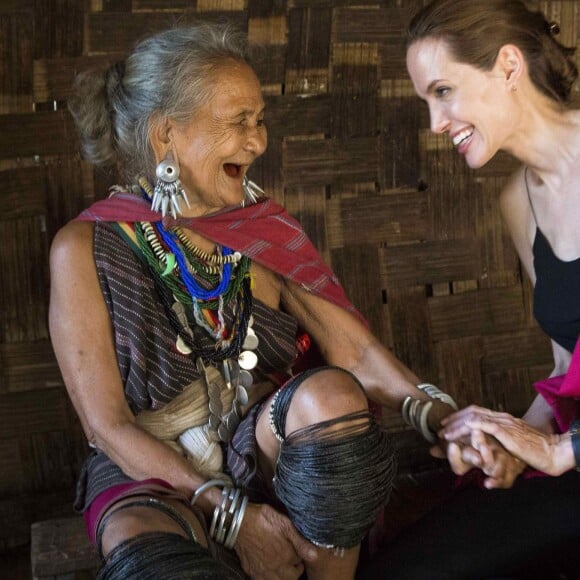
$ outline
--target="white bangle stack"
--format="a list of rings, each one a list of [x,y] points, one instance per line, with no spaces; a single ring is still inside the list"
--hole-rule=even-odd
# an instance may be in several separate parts
[[[402,410],[402,417],[405,422],[413,427],[422,434],[425,439],[431,443],[436,443],[438,439],[436,433],[430,430],[428,424],[428,415],[433,405],[433,401],[415,399],[408,395],[403,401]],[[434,385],[429,383],[421,383],[416,386],[423,391],[432,399],[438,400],[452,407],[454,410],[458,410],[458,406],[452,397],[442,391]]]

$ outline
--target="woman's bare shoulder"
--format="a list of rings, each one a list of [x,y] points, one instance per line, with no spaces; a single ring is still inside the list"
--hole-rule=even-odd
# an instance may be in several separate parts
[[[84,255],[88,252],[92,252],[93,240],[94,224],[91,222],[72,221],[63,226],[57,233],[54,238],[51,245],[51,260],[60,259],[68,259],[79,256]]]

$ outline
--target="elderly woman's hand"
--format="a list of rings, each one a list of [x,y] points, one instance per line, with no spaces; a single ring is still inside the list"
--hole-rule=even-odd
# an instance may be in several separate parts
[[[497,412],[473,406],[463,411],[469,411],[461,417],[452,417],[448,422],[444,422],[443,436],[448,440],[453,440],[467,431],[481,431],[494,437],[514,456],[537,469],[551,475],[560,475],[563,471],[556,452],[556,447],[561,440],[559,435],[544,433],[532,427],[522,419],[516,418],[509,414]]]
[[[494,433],[478,428],[478,421],[494,412],[472,405],[453,414],[442,420],[442,430],[438,433],[442,439],[448,442],[447,449],[447,457],[454,472],[461,475],[473,467],[479,467],[487,477],[484,481],[485,488],[510,488],[518,476],[526,467],[526,459],[509,447],[504,445],[502,439],[491,437]]]
[[[246,512],[235,547],[245,572],[255,580],[297,580],[304,571],[304,561],[313,562],[317,559],[318,548],[301,536],[287,517],[265,504],[248,504]]]

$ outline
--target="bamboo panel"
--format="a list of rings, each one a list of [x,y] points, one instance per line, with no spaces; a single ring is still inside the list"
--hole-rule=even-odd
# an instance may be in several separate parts
[[[439,369],[439,382],[446,391],[454,397],[460,408],[474,403],[486,406],[483,386],[483,379],[480,368],[482,353],[482,338],[478,336],[465,338],[444,340],[436,344],[435,351]]]
[[[102,0],[101,10],[105,12],[130,12],[132,7],[132,0]]]
[[[71,489],[65,491],[57,490],[38,492],[33,495],[29,494],[23,494],[0,500],[0,522],[10,522],[10,525],[0,526],[0,551],[19,545],[24,545],[30,541],[30,526],[33,522],[58,517],[69,517],[73,515],[72,504],[74,496]]]
[[[83,45],[83,38],[82,34],[84,22],[84,8],[82,3],[75,0],[43,0],[35,3],[34,8],[35,24],[34,41],[34,58],[51,58],[77,56],[82,55]]]
[[[339,248],[332,250],[331,254],[334,270],[350,299],[367,320],[372,331],[382,344],[389,347],[393,347],[393,339],[391,332],[390,314],[386,304],[386,294],[383,290],[379,273],[377,249],[374,245],[352,245],[347,247]]]
[[[277,46],[285,46],[287,41],[286,20],[285,15],[277,15],[267,18],[253,18],[248,23],[248,38],[250,43],[268,47]],[[243,0],[242,5],[238,10],[243,10]]]
[[[483,360],[482,369],[484,373],[502,372],[514,368],[533,367],[539,365],[548,365],[552,363],[552,359],[549,339],[537,326],[532,329],[516,330],[512,332],[490,334],[482,338],[484,347],[485,356]]]
[[[334,10],[333,33],[333,41],[337,43],[354,43],[358,42],[377,43],[392,35],[400,38],[403,25],[400,16],[400,11],[392,7],[380,6],[376,2],[374,6],[361,7],[349,2],[349,6],[338,7]]]
[[[335,45],[333,60],[331,84],[332,90],[332,116],[334,120],[332,136],[341,139],[348,139],[376,135],[377,103],[377,51],[375,45],[359,43],[346,45]]]
[[[389,310],[394,354],[402,360],[408,361],[409,365],[419,377],[429,381],[429,376],[437,376],[437,362],[434,358],[431,348],[432,337],[430,330],[428,302],[424,286],[411,286],[387,291],[387,303]]]
[[[346,5],[367,5],[377,0],[305,0],[288,0],[288,8],[306,8],[310,7],[314,8],[327,7],[338,7]]]
[[[383,286],[387,288],[425,284],[445,283],[479,277],[480,271],[480,265],[475,257],[477,248],[474,240],[433,241],[395,246],[388,246],[380,250],[381,277]]]
[[[335,210],[335,218],[330,222],[329,233],[329,244],[331,248],[354,244],[378,244],[382,243],[397,244],[428,238],[430,234],[430,226],[428,218],[428,202],[424,193],[411,191],[399,194],[367,196],[362,202],[360,198],[343,198],[337,202],[339,208]]]
[[[330,8],[318,8],[312,7],[289,10],[288,19],[288,35],[286,68],[290,70],[326,69],[329,65],[330,53],[331,13]]]
[[[380,117],[379,121],[381,129],[380,142],[380,171],[379,181],[383,189],[395,189],[409,184],[418,185],[420,180],[419,173],[420,164],[416,161],[419,157],[419,137],[417,131],[409,131],[409,127],[417,126],[420,122],[420,104],[414,99],[395,97],[391,94],[390,98],[381,98],[378,104]]]
[[[301,224],[307,234],[319,251],[325,260],[330,264],[330,257],[328,253],[326,229],[326,191],[324,187],[314,187],[308,188],[296,187],[294,188],[289,188],[285,195],[284,201],[284,205],[291,215],[295,217]]]
[[[266,46],[258,47],[256,51],[257,55],[254,58],[254,68],[259,79],[262,84],[262,90],[265,95],[282,95],[284,82],[286,73],[285,68],[285,46],[273,46]]]
[[[516,251],[512,244],[508,234],[502,223],[499,206],[499,197],[496,192],[503,187],[505,180],[498,178],[478,179],[482,194],[476,196],[476,215],[475,234],[479,242],[480,248],[478,253],[481,258],[482,270],[479,277],[480,287],[491,287],[512,286],[521,283],[520,269]]]
[[[394,79],[407,81],[407,74],[405,61],[406,59],[404,44],[401,40],[400,35],[396,34],[389,35],[382,39],[379,47],[380,67],[380,75],[382,79]],[[412,85],[409,85],[409,89],[406,96],[412,96],[416,99]]]
[[[0,478],[0,494],[8,494],[21,493],[23,489],[24,475],[24,470],[22,464],[18,436],[10,439],[0,439],[0,473],[3,475]]]
[[[32,65],[32,56],[33,24],[29,13],[16,11],[10,14],[4,14],[0,11],[0,54],[5,55],[1,63],[0,86],[0,114],[29,112],[32,108],[32,103],[30,86]]]
[[[1,219],[10,220],[35,216],[46,212],[46,172],[43,166],[32,167],[0,172],[0,200],[4,208]]]
[[[285,182],[288,186],[301,185],[320,185],[344,182],[352,183],[376,180],[377,164],[377,153],[376,140],[371,138],[357,138],[345,142],[334,140],[300,141],[287,141],[283,150],[283,161]]]
[[[0,344],[0,370],[2,377],[0,384],[0,392],[19,392],[58,387],[62,388],[64,385],[58,368],[50,341],[46,339],[34,342],[12,343]]]
[[[64,153],[73,154],[78,147],[78,142],[72,120],[69,114],[63,111],[55,112],[40,112],[25,114],[3,115],[2,120],[3,129],[0,133],[0,159],[7,159],[19,157],[50,156]]]
[[[126,53],[110,53],[105,56],[47,59],[39,59],[34,61],[33,78],[33,99],[35,103],[54,101],[66,101],[71,95],[72,84],[76,74],[84,70],[92,68],[105,68],[124,57]]]
[[[13,343],[42,340],[48,338],[47,319],[48,274],[48,253],[45,222],[41,215],[16,221],[0,220],[0,270],[4,276],[0,298],[0,344],[6,342]],[[19,241],[13,248],[14,240]]]
[[[40,433],[35,433],[21,442],[21,458],[27,489],[33,492],[40,491],[44,488],[53,489],[64,489],[73,487],[76,479],[75,470],[70,462],[68,435],[63,431],[48,431]]]
[[[129,6],[133,13],[144,12],[155,12],[167,10],[169,5],[171,11],[182,9],[194,9],[196,1],[194,0],[172,0],[169,2],[166,0],[132,0],[132,2],[128,1]]]
[[[174,10],[130,13],[94,12],[88,15],[88,36],[87,51],[89,55],[128,51],[141,39],[155,32],[171,27],[177,22],[184,24],[191,20],[228,21],[242,29],[247,31],[247,16],[245,12],[203,12],[201,18],[192,12],[176,9]]]
[[[278,138],[319,134],[329,134],[331,130],[331,114],[330,99],[327,94],[304,97],[295,95],[274,96],[266,98],[266,109],[265,120],[268,131],[269,141],[273,137]]]
[[[429,172],[430,180],[426,186],[431,200],[430,206],[433,232],[435,232],[438,239],[463,239],[471,236],[475,230],[476,224],[476,196],[480,195],[479,185],[473,180],[461,174],[466,169],[457,167],[458,173],[444,179],[440,176],[435,177]],[[451,154],[444,156],[444,163],[448,162],[455,167],[455,162],[451,163]]]
[[[525,368],[514,368],[502,372],[486,374],[484,388],[486,406],[501,411],[508,411],[516,416],[522,416],[528,408],[530,400],[534,398],[535,394],[530,377],[529,369]]]
[[[50,389],[42,392],[42,396],[37,392],[16,393],[2,396],[2,404],[0,408],[0,439],[12,438],[17,433],[23,438],[29,435],[65,428],[67,419],[66,411],[67,403],[66,395],[62,390]]]
[[[5,14],[14,14],[24,12],[32,14],[34,9],[35,0],[3,0],[0,4],[0,15]]]
[[[287,10],[286,3],[275,0],[247,0],[247,5],[246,9],[250,18],[281,14],[282,13],[286,14]]]
[[[447,296],[430,298],[429,307],[431,315],[431,326],[434,340],[440,340],[507,332],[513,332],[524,328],[524,314],[522,304],[522,294],[520,286],[511,288],[487,289]]]
[[[76,216],[95,200],[94,190],[89,180],[92,174],[87,175],[78,157],[59,157],[58,162],[48,165],[46,171],[46,210],[47,230],[51,240],[59,227]],[[111,176],[112,180],[99,191],[100,197],[106,197],[110,185],[115,182],[120,183],[116,176]],[[76,192],[73,197],[70,192]]]

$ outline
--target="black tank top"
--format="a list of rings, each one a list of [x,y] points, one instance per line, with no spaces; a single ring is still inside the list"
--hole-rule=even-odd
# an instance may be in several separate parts
[[[536,226],[536,233],[533,245],[534,268],[536,276],[536,284],[534,290],[534,315],[539,324],[549,337],[568,351],[572,352],[580,334],[580,258],[570,261],[562,261],[555,255],[549,242],[540,229],[531,199],[527,178],[528,168],[526,167],[524,174],[524,179],[530,205]]]
[[[560,260],[553,252],[549,243],[539,228],[537,228],[533,246],[534,266],[536,277],[536,284],[534,290],[534,315],[543,330],[556,342],[570,352],[573,351],[580,332],[580,258],[568,262]]]

